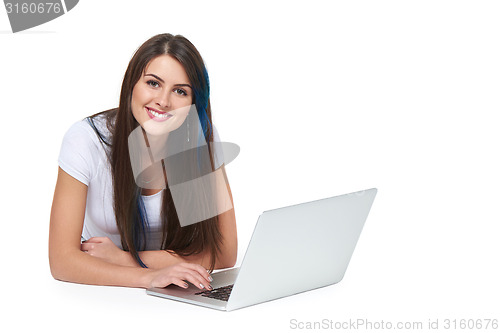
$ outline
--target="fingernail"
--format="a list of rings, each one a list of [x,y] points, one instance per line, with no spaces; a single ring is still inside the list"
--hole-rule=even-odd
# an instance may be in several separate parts
[[[201,284],[199,285],[202,290],[204,288],[203,284],[199,283]]]
[[[214,279],[210,276],[209,275],[208,279],[211,283],[213,280]]]
[[[187,288],[188,288],[188,284],[186,283],[184,283],[184,287]]]

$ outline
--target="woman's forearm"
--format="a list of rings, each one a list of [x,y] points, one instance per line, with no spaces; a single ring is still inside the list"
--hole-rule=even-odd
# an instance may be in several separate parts
[[[49,256],[52,274],[54,278],[64,281],[86,284],[113,286],[136,287],[143,288],[158,287],[162,288],[169,285],[174,284],[182,288],[188,288],[187,281],[196,286],[201,290],[205,289],[209,290],[213,289],[210,284],[212,280],[208,273],[202,266],[189,263],[181,263],[161,269],[148,269],[137,267],[123,266],[108,262],[81,251],[69,251],[62,255],[56,255],[50,252]]]
[[[121,286],[128,287],[148,288],[152,279],[151,270],[138,267],[124,266],[110,263],[78,250],[72,250],[63,254],[55,255],[53,254],[49,256],[51,271],[54,278],[59,280],[77,283],[96,285]]]
[[[181,256],[175,253],[169,251],[161,250],[156,250],[152,251],[142,251],[138,253],[141,259],[146,266],[151,269],[159,269],[167,267],[175,264],[182,263],[193,263],[198,264],[206,268],[209,266],[210,257],[208,253],[188,256]],[[125,266],[138,268],[140,266],[136,261],[130,254],[129,252],[124,252],[124,257],[120,260],[120,264]]]
[[[185,262],[198,263],[200,262],[194,262],[190,260],[187,260],[179,255],[162,250],[155,250],[153,251],[140,251],[139,255],[141,259],[146,266],[151,269],[159,269],[170,266],[175,264]],[[141,267],[140,266],[130,253],[124,251],[124,256],[120,260],[120,265],[137,268]]]
[[[124,251],[120,249],[107,237],[93,237],[81,244],[81,251],[92,256],[94,258],[98,258],[106,262],[117,265],[122,266],[139,268],[140,266],[128,251]],[[172,251],[158,250],[152,251],[139,251],[140,260],[149,268],[156,269],[162,269],[176,264],[187,263],[197,264],[205,267],[209,267],[211,257],[208,251],[197,255],[183,256],[179,255]],[[219,256],[225,259],[221,262],[227,262],[226,255]],[[220,263],[218,259],[216,265],[219,269]],[[227,254],[225,247],[222,254]]]
[[[207,269],[210,265],[210,255],[208,252],[187,256],[181,256],[175,253],[162,250],[157,250],[153,251],[143,251],[139,252],[139,256],[149,269],[160,269],[179,263],[192,263],[201,265]],[[138,268],[140,266],[130,254],[129,252],[124,252],[125,254],[120,262],[121,265]],[[217,259],[215,268],[218,269],[230,267],[234,266],[234,262],[231,264],[227,264],[231,261],[224,260],[224,256],[218,260]]]

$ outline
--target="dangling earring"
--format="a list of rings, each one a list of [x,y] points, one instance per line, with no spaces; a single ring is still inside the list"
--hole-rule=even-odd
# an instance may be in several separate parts
[[[189,143],[190,139],[190,135],[189,126],[189,121],[187,121],[187,140]]]

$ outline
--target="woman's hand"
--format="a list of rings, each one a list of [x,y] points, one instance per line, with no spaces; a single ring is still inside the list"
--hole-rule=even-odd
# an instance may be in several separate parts
[[[178,263],[164,268],[151,271],[151,279],[148,287],[157,287],[162,288],[167,286],[173,284],[186,289],[188,285],[185,281],[189,282],[200,289],[212,290],[213,289],[210,283],[213,280],[203,266],[197,264],[187,263]]]
[[[189,282],[200,289],[212,290],[210,283],[212,279],[204,267],[198,264],[181,262],[159,269],[148,269],[145,277],[147,276],[146,288],[153,287],[165,287],[171,284],[184,288],[188,288],[188,284],[185,281]],[[81,244],[81,251],[110,263],[126,266],[130,263],[130,254],[120,249],[107,237],[93,237]]]
[[[117,247],[108,237],[93,237],[86,241],[81,244],[81,250],[87,253],[92,256],[99,258],[107,262],[120,265],[126,265],[128,257],[126,252]]]

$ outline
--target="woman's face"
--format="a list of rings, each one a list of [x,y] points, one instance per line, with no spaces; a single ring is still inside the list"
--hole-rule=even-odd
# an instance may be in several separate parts
[[[153,59],[146,67],[141,77],[133,88],[131,105],[133,116],[144,130],[151,135],[159,135],[168,133],[180,127],[185,120],[189,112],[193,99],[193,91],[187,75],[182,65],[175,59],[168,55],[162,55]]]

